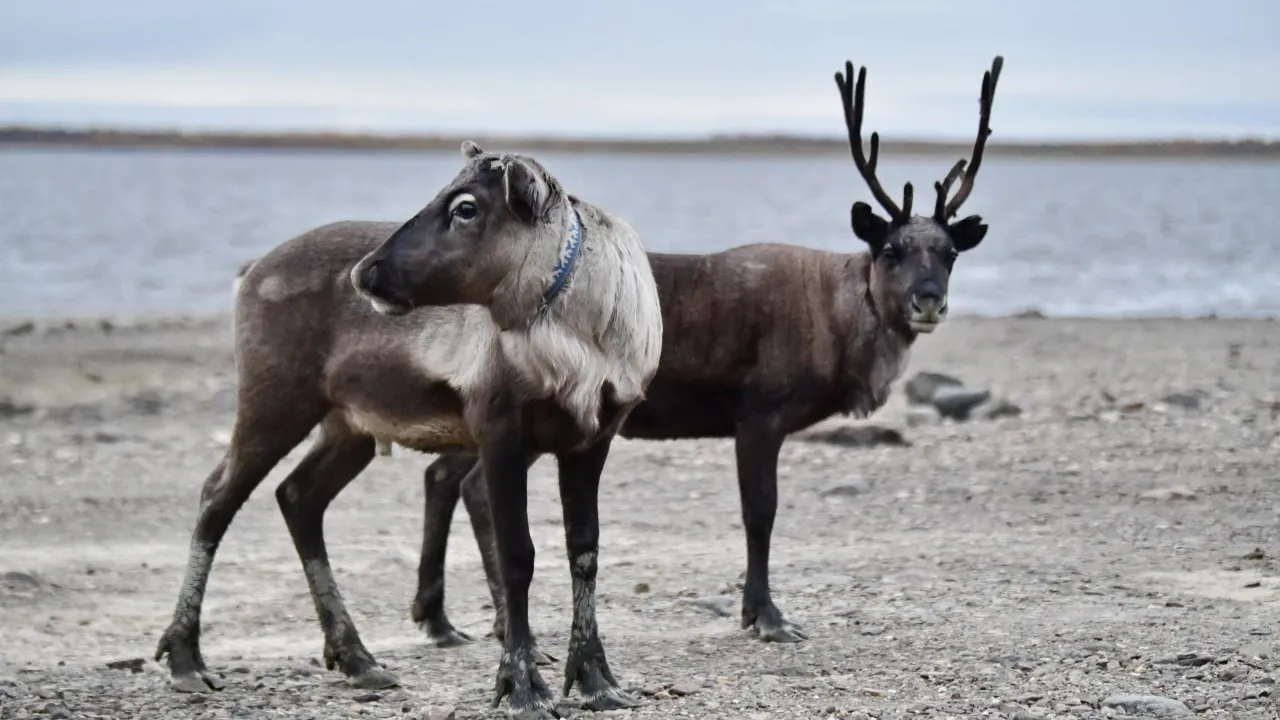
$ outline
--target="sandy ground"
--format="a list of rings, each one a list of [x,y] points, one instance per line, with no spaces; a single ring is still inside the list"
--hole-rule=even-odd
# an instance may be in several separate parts
[[[603,489],[599,619],[611,661],[624,684],[649,695],[641,709],[617,715],[638,718],[1166,717],[1276,718],[1280,687],[1280,323],[1215,320],[1116,322],[1028,319],[957,319],[919,344],[910,369],[944,371],[1005,396],[1024,409],[1018,418],[909,426],[901,391],[871,422],[902,429],[911,447],[850,448],[796,440],[785,446],[772,567],[776,601],[810,633],[807,643],[764,645],[737,627],[737,596],[745,555],[730,442],[616,442]],[[278,468],[240,514],[220,550],[204,609],[204,653],[229,687],[208,697],[175,694],[151,656],[176,600],[200,483],[222,454],[233,414],[230,333],[225,320],[0,325],[0,717],[288,718],[502,716],[488,707],[499,650],[490,638],[450,651],[427,647],[409,618],[421,524],[423,455],[381,458],[331,507],[327,528],[334,568],[367,644],[402,680],[402,689],[371,694],[349,688],[316,664],[323,645],[300,567],[270,492],[302,451]],[[571,601],[551,462],[535,465],[529,503],[538,557],[531,605],[543,649],[564,656]],[[459,508],[449,558],[449,606],[454,622],[480,639],[492,620],[478,557]],[[1193,408],[1159,401],[1173,391],[1195,396]],[[143,658],[136,672],[106,664]],[[561,667],[543,673],[558,688]],[[727,605],[731,618],[705,609]]]

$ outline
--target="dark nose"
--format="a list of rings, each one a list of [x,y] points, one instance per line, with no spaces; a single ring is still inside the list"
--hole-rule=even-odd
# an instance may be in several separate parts
[[[943,306],[945,302],[943,294],[940,287],[935,283],[930,281],[921,283],[914,289],[912,300],[913,309],[919,311],[925,306],[930,306],[935,308],[939,308]]]

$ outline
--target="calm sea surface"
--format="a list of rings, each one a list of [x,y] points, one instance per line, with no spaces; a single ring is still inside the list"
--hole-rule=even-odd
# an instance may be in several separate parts
[[[0,149],[0,316],[215,313],[229,308],[231,281],[239,265],[299,232],[338,219],[407,220],[461,167],[458,153]],[[961,214],[980,213],[992,226],[984,243],[957,263],[950,303],[957,314],[1005,314],[1035,307],[1051,315],[1280,315],[1280,163],[1164,160],[1154,161],[1040,160],[993,157],[985,161],[976,188]],[[848,230],[849,204],[869,196],[849,159],[687,156],[565,155],[538,154],[570,190],[627,218],[652,251],[711,251],[756,241],[778,241],[840,251],[857,251],[865,247]],[[916,183],[917,209],[932,208],[932,182],[948,169],[950,157],[883,159],[881,181],[897,195],[906,179]]]

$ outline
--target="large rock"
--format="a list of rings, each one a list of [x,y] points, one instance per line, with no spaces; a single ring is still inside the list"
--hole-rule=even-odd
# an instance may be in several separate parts
[[[963,383],[957,378],[943,374],[925,371],[916,373],[904,386],[904,391],[909,403],[917,405],[932,405],[939,389],[945,387],[963,388]]]
[[[991,399],[991,391],[970,389],[961,386],[945,385],[937,388],[933,398],[932,404],[943,417],[961,421],[968,419],[972,410]]]

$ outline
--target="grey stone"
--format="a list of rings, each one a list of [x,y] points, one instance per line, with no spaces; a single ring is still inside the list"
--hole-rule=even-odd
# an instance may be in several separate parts
[[[904,386],[904,391],[909,403],[917,405],[928,405],[933,403],[938,390],[943,387],[963,387],[963,383],[957,378],[943,374],[924,371],[916,373]]]
[[[989,400],[991,395],[989,390],[977,390],[954,386],[939,387],[933,398],[933,405],[943,417],[959,420],[967,420],[974,409]]]
[[[1178,700],[1160,696],[1148,695],[1115,694],[1105,698],[1102,702],[1102,706],[1119,710],[1132,714],[1146,715],[1155,718],[1175,718],[1193,716],[1192,712],[1185,704]]]

